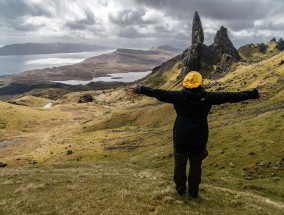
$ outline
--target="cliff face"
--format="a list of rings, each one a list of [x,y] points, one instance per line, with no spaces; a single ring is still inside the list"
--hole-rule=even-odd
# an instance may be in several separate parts
[[[214,56],[213,63],[215,64],[219,63],[222,58],[224,54],[229,55],[234,59],[238,61],[241,59],[241,58],[237,50],[231,41],[228,36],[227,29],[224,27],[222,25],[219,31],[218,30],[214,38],[214,42],[213,44],[209,46],[209,50],[211,51]]]
[[[202,25],[199,16],[197,12],[195,12],[193,20],[192,31],[192,42],[191,46],[184,51],[181,57],[182,64],[181,65],[182,69],[181,76],[185,76],[189,71],[196,70],[200,71],[201,73],[205,73],[210,67],[211,69],[213,65],[217,65],[217,69],[210,72],[226,72],[230,64],[235,61],[239,61],[241,58],[237,50],[234,46],[229,37],[226,28],[222,26],[214,38],[214,43],[209,46],[203,45],[204,39],[204,35]]]

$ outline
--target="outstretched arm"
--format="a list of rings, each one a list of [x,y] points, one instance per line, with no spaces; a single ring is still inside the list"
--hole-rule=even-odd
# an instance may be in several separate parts
[[[178,102],[180,93],[178,92],[180,91],[173,91],[158,89],[156,89],[145,87],[140,84],[135,84],[129,88],[128,89],[128,94],[131,95],[136,94],[134,93],[142,94],[146,95],[150,97],[154,97],[163,102],[172,103]]]
[[[267,99],[267,95],[266,92],[260,92],[258,88],[255,88],[255,89],[247,91],[235,92],[207,92],[208,100],[212,105],[227,103],[234,103],[244,101],[250,99],[254,99],[265,100]]]

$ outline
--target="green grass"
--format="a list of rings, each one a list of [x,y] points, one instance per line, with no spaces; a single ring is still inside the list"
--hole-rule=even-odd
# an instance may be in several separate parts
[[[268,42],[264,45],[266,45],[266,51],[262,53],[263,52],[260,52],[258,47],[257,44],[250,44],[240,47],[238,50],[242,58],[246,60],[252,61],[263,60],[271,57],[280,52],[276,47],[276,43],[274,42]]]
[[[181,197],[176,194],[173,185],[171,172],[173,167],[167,166],[170,171],[166,174],[158,168],[155,168],[150,164],[143,163],[143,167],[137,164],[132,163],[127,160],[120,160],[111,162],[69,162],[65,164],[61,163],[34,167],[20,170],[6,170],[2,172],[1,197],[0,205],[4,214],[116,214],[227,214],[230,212],[234,214],[251,214],[252,212],[258,214],[281,214],[281,207],[268,202],[265,198],[260,195],[249,193],[245,190],[222,188],[226,185],[220,186],[209,184],[207,179],[201,187],[200,198],[196,200],[189,197],[190,196]],[[249,212],[246,208],[250,208]]]

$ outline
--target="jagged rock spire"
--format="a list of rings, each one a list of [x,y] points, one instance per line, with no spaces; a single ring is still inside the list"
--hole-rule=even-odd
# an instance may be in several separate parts
[[[193,18],[192,31],[192,43],[190,48],[184,51],[182,59],[183,63],[182,67],[183,67],[182,71],[181,76],[185,76],[189,71],[194,70],[199,70],[201,67],[201,51],[204,40],[204,35],[202,25],[197,11],[196,11]]]
[[[196,11],[193,18],[192,33],[192,45],[197,44],[203,44],[204,40],[204,35],[202,26],[200,18],[197,11]]]
[[[181,73],[178,78],[184,77],[189,71],[194,70],[200,71],[201,73],[209,69],[215,68],[211,66],[216,65],[215,72],[221,72],[221,73],[229,71],[231,63],[234,62],[239,61],[241,58],[237,50],[234,46],[229,37],[226,28],[222,26],[215,36],[213,44],[209,46],[203,45],[204,39],[204,35],[202,25],[199,16],[196,11],[193,18],[192,31],[192,43],[190,47],[185,50],[181,56],[181,65],[182,69]]]
[[[214,51],[217,56],[216,55],[216,60],[215,63],[217,63],[216,61],[220,61],[222,54],[228,54],[232,56],[232,58],[238,61],[241,59],[241,58],[237,50],[234,46],[229,37],[227,32],[227,28],[221,26],[220,30],[218,30],[214,38],[214,43],[210,46],[213,47],[214,47]]]

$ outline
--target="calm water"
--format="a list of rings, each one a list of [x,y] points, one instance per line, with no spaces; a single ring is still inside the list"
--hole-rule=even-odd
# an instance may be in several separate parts
[[[86,81],[75,80],[61,81],[53,81],[55,82],[67,84],[72,85],[77,85],[82,84],[80,85],[85,85],[91,82],[96,82],[100,81],[107,82],[112,82],[116,81],[120,82],[129,83],[142,78],[151,73],[151,71],[146,71],[148,72],[132,72],[122,73],[106,74],[108,75],[107,77],[103,77],[93,78],[92,80]]]
[[[105,50],[101,51],[92,52],[72,53],[49,54],[37,55],[16,55],[4,56],[0,56],[0,76],[17,74],[24,71],[36,69],[40,69],[65,65],[68,65],[78,63],[86,59],[87,58],[113,52],[115,50]]]

